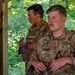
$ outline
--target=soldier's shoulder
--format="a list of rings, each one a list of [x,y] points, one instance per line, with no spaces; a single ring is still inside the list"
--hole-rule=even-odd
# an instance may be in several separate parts
[[[67,34],[74,34],[75,32],[74,30],[66,30]]]
[[[28,29],[29,32],[33,27],[34,26],[30,26]]]
[[[44,20],[43,19],[42,25],[44,26],[48,26],[48,22],[47,22]]]
[[[44,24],[48,24],[48,22],[44,20],[43,21]]]
[[[66,30],[66,34],[65,37],[73,37],[71,36],[75,35],[75,31],[73,30]]]
[[[72,38],[70,39],[75,40],[75,31],[73,30],[71,30]]]

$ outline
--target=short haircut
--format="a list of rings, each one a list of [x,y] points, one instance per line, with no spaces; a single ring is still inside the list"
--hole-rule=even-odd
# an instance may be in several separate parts
[[[52,6],[48,9],[46,13],[48,14],[49,12],[58,11],[59,11],[60,14],[66,17],[67,17],[67,15],[66,8],[61,5],[54,5]]]
[[[35,12],[33,13],[38,13],[39,14],[41,18],[43,18],[44,12],[44,11],[41,5],[39,4],[34,4],[26,9],[28,10],[26,11],[33,10]]]

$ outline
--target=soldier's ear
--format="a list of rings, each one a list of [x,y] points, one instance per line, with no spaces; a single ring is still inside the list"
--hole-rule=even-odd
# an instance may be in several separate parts
[[[39,18],[41,16],[37,13],[36,17]]]

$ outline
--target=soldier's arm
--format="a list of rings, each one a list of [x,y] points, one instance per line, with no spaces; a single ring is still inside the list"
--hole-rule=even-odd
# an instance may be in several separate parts
[[[27,65],[27,69],[29,70],[32,65],[32,61],[34,60],[38,60],[37,48],[36,50],[36,47],[33,51],[29,61]]]
[[[66,64],[70,64],[75,66],[75,34],[71,37],[70,41],[71,39],[70,45],[71,43],[71,51],[70,52],[71,54],[67,57],[60,58],[56,60],[50,65],[51,71],[55,71],[60,68]],[[60,61],[61,61],[61,62],[60,63]],[[57,65],[56,66],[56,64],[57,64]]]
[[[29,50],[34,50],[32,49],[36,48],[37,42],[32,42],[28,47]]]
[[[32,71],[29,69],[32,69],[32,65],[36,71],[36,72],[40,73],[40,71],[45,71],[46,70],[46,66],[40,61],[39,60],[39,54],[38,50],[39,42],[36,48],[35,48],[30,58],[30,62],[29,60],[27,67],[28,67],[28,70]]]
[[[74,65],[75,67],[75,34],[72,36],[71,43],[72,48],[71,53],[71,57]]]
[[[36,50],[34,50],[32,54],[29,62],[27,66],[29,67],[27,68],[29,72],[36,70],[37,73],[39,73],[45,71],[47,69],[46,66],[41,61],[39,61],[39,59],[38,59],[38,55]],[[33,67],[35,67],[33,68]],[[33,70],[32,70],[33,69]]]
[[[25,46],[24,41],[24,37],[21,37],[23,38],[19,41],[19,45],[18,54],[21,54],[21,50],[22,51],[24,44]]]

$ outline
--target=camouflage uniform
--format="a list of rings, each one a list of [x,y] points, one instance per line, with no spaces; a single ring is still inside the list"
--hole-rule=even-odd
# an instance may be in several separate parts
[[[33,25],[29,28],[28,33],[26,40],[28,43],[37,42],[38,42],[38,41],[42,36],[47,35],[47,31],[48,33],[50,29],[49,30],[48,23],[47,22],[43,20],[42,24],[37,27],[38,26]],[[27,63],[29,59],[31,54],[32,54],[33,50],[27,50],[23,47],[22,46],[20,50],[23,51],[22,58],[24,59],[22,60],[26,62],[24,63]],[[27,73],[27,75],[28,75],[28,74]]]
[[[61,68],[56,71],[56,72],[48,74],[51,75],[75,75],[75,32],[73,31],[71,31],[65,30],[65,33],[61,36],[57,38],[54,38],[51,33],[51,36],[47,36],[40,39],[38,43],[37,47],[33,52],[31,56],[30,60],[27,67],[28,67],[28,70],[30,68],[32,60],[33,61],[34,60],[38,60],[44,63],[45,65],[46,63],[50,65],[50,63],[54,62],[52,61],[59,59],[57,58],[67,57],[67,56],[72,58],[72,59],[74,63],[74,65],[68,64],[67,64]],[[35,75],[43,75],[40,73],[41,74],[36,73],[32,74]],[[35,73],[35,70],[34,71]]]

